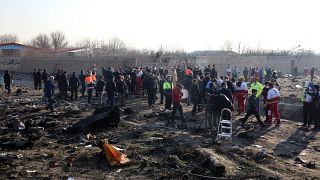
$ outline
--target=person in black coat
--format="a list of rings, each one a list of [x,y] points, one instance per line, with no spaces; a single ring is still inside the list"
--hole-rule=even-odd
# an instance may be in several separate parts
[[[83,71],[81,71],[79,77],[78,78],[80,82],[81,86],[81,92],[83,98],[86,90],[86,85],[85,80],[86,76]]]
[[[47,82],[47,80],[49,77],[47,72],[46,69],[43,69],[42,78],[43,84],[46,80]]]
[[[12,77],[8,71],[9,70],[5,71],[5,73],[3,77],[4,80],[5,88],[8,92],[9,95],[11,93],[11,89]]]
[[[41,84],[42,78],[41,69],[40,68],[36,74],[36,75],[35,79],[37,83],[36,82],[37,86],[36,89],[41,90]]]
[[[228,83],[224,82],[220,85],[223,87],[219,90],[218,94],[224,94],[231,102],[233,99],[233,97],[231,92],[230,89],[227,88],[227,84]]]
[[[69,85],[71,93],[71,101],[73,98],[74,95],[76,100],[78,97],[78,88],[80,84],[79,78],[76,75],[74,71],[72,75],[69,79]]]
[[[114,80],[115,80],[115,78],[113,75],[112,77],[106,84],[106,91],[108,96],[107,105],[112,106],[113,106],[114,102],[114,99],[117,92],[117,88],[116,84]]]
[[[189,92],[187,93],[190,94],[190,93],[192,82],[192,75],[187,75],[189,76],[185,76],[184,86],[187,91]],[[189,95],[187,105],[190,105],[191,99],[190,100],[191,96]]]
[[[119,79],[116,82],[116,86],[118,94],[118,98],[120,105],[123,105],[124,104],[125,96],[127,88],[127,86],[124,80],[124,76],[123,75],[119,75]]]
[[[97,82],[96,87],[96,97],[100,97],[102,94],[105,84],[104,80],[102,76],[100,76]]]
[[[164,96],[163,83],[164,85],[165,80],[163,76],[160,76],[159,85],[160,100],[160,104],[163,104]]]
[[[60,77],[61,89],[60,88],[61,92],[60,90],[62,100],[67,100],[68,83],[67,78],[67,72],[63,72]]]
[[[155,78],[153,74],[149,74],[151,75],[145,80],[145,86],[148,97],[148,104],[151,109],[152,106],[155,102],[155,89],[157,88],[157,84]]]
[[[202,93],[205,94],[207,85],[210,80],[210,73],[206,73],[205,76],[205,77],[202,82],[203,83],[202,88],[203,86],[202,90]],[[207,103],[207,101],[204,97],[204,103]]]
[[[196,79],[193,79],[192,82],[192,84],[190,88],[190,94],[189,94],[192,105],[193,103],[192,115],[194,116],[196,114],[196,110],[199,102],[199,96],[200,92],[199,85]]]
[[[37,74],[36,76],[37,72],[35,68],[33,74],[34,85],[34,89],[37,90],[38,84],[36,83],[38,83],[36,79]]]

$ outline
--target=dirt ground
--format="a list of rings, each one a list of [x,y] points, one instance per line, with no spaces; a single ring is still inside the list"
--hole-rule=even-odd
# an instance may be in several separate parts
[[[241,116],[235,117],[233,142],[214,140],[216,135],[204,127],[203,112],[192,118],[190,111],[192,107],[183,104],[184,111],[186,112],[187,122],[182,124],[177,118],[176,125],[166,126],[167,117],[159,111],[164,105],[157,105],[152,109],[148,109],[146,97],[137,97],[129,100],[124,108],[131,108],[134,112],[128,115],[122,115],[119,126],[114,128],[94,129],[83,132],[74,132],[69,130],[73,123],[92,115],[94,108],[99,105],[86,105],[86,99],[81,98],[77,101],[67,102],[61,101],[56,103],[55,108],[56,112],[50,113],[45,110],[41,91],[36,91],[26,86],[16,86],[14,90],[21,89],[22,93],[8,96],[4,91],[0,89],[0,179],[18,178],[41,179],[65,179],[69,178],[80,179],[213,179],[213,176],[217,179],[320,179],[320,133],[316,131],[303,129],[299,123],[288,120],[282,120],[281,126],[260,127],[252,117],[248,122],[246,128],[239,128],[237,121]],[[97,142],[104,139],[109,140],[114,146],[126,149],[126,154],[131,161],[127,166],[111,167],[102,154]],[[291,101],[295,103],[299,102],[296,97],[300,94],[300,88],[296,88],[289,78],[284,78],[279,81],[282,87],[281,93]],[[26,128],[19,130],[12,127],[17,118],[25,124]],[[223,165],[225,172],[220,174],[220,170],[218,165]],[[300,78],[297,83],[301,85],[304,79]],[[211,168],[212,164],[216,166],[215,170]]]

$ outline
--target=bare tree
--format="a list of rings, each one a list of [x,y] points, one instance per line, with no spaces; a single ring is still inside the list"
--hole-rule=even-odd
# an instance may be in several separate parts
[[[241,40],[238,44],[238,54],[244,54],[248,49],[247,45],[244,43],[241,42]]]
[[[228,41],[225,41],[221,47],[221,50],[228,51],[232,51],[232,47],[233,45],[231,41],[227,40]]]
[[[86,39],[82,41],[77,41],[75,46],[78,47],[85,47],[91,49],[93,49],[101,47],[101,42],[100,42],[96,40]]]
[[[32,46],[45,49],[49,49],[51,48],[50,37],[49,39],[48,35],[44,34],[40,34],[38,35],[34,38],[31,41]]]
[[[54,49],[58,49],[65,48],[67,46],[68,42],[66,40],[64,33],[60,31],[55,31],[57,32],[52,32],[50,35],[51,39],[51,43],[54,48]]]
[[[4,35],[0,35],[0,43],[4,43],[17,42],[18,41],[18,37],[16,35],[10,34],[2,34]]]
[[[125,42],[120,39],[115,37],[115,38],[110,39],[107,45],[106,46],[108,47],[106,47],[113,55],[122,51],[122,52],[126,50],[126,47]]]

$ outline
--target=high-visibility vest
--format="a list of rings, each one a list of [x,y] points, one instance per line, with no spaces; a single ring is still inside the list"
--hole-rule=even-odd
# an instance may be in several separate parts
[[[92,77],[90,76],[86,76],[85,81],[85,82],[87,85],[92,83]]]
[[[171,92],[172,90],[172,84],[168,82],[164,82],[163,86],[163,90],[167,93]]]
[[[263,85],[261,83],[257,82],[255,83],[251,83],[250,88],[249,94],[250,93],[251,94],[252,93],[252,89],[256,89],[257,91],[256,97],[259,97],[263,89]]]
[[[91,75],[91,78],[93,82],[96,82],[96,76],[95,75]]]

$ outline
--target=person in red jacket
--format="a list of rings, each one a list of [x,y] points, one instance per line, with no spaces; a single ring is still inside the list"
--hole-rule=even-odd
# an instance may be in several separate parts
[[[182,121],[184,120],[183,117],[183,110],[181,105],[181,101],[183,94],[182,89],[182,85],[180,84],[178,84],[173,88],[172,93],[173,109],[171,120],[172,123],[174,123],[174,118],[175,114],[177,111],[178,110],[180,114],[180,117]]]

